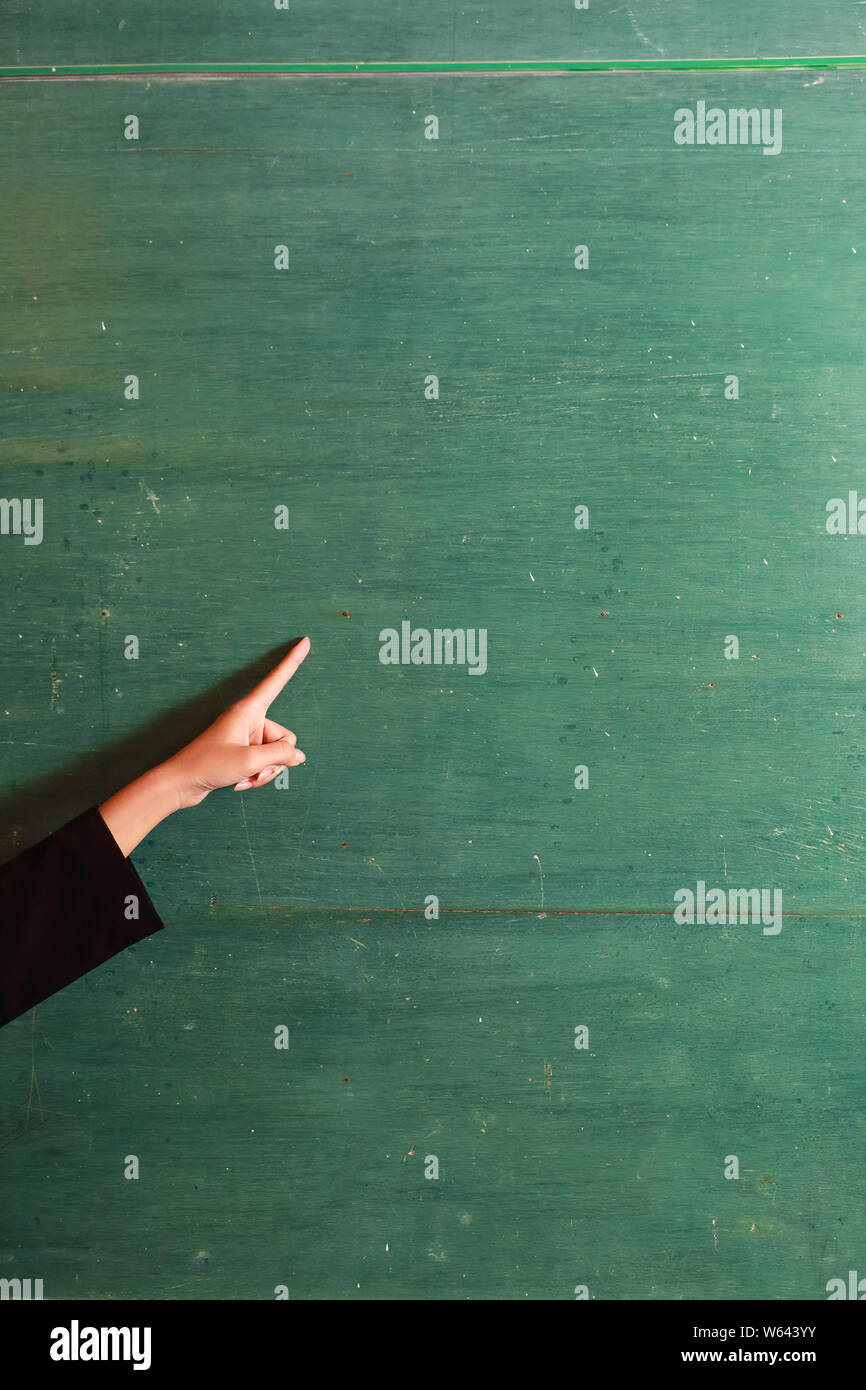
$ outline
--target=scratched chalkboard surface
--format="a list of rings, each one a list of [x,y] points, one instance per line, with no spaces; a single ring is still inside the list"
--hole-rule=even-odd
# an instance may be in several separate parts
[[[274,77],[10,81],[0,86],[2,311],[0,735],[4,855],[11,855],[175,750],[304,633],[313,650],[272,713],[296,732],[308,763],[260,792],[222,792],[162,823],[132,856],[167,926],[0,1032],[0,1278],[42,1278],[46,1297],[197,1299],[818,1299],[862,1259],[864,615],[861,607],[864,233],[866,78],[860,71]],[[58,51],[36,6],[18,7],[18,57],[120,55],[120,33],[70,27]],[[353,12],[361,34],[400,54],[433,46],[435,28],[396,31],[383,4]],[[814,48],[835,6],[789,6],[792,36]],[[340,46],[306,16],[302,52],[321,57]],[[182,30],[164,29],[160,56],[188,53]],[[608,14],[637,43],[634,16],[659,4]],[[233,51],[216,19],[201,53]],[[472,53],[468,9],[448,46]]]
[[[727,0],[714,5],[701,0],[530,0],[439,0],[426,4],[395,0],[215,0],[147,0],[105,0],[97,7],[47,0],[4,0],[0,40],[0,65],[175,62],[458,61],[548,59],[729,59],[765,56],[854,55],[863,52],[866,22],[861,6],[848,0]]]

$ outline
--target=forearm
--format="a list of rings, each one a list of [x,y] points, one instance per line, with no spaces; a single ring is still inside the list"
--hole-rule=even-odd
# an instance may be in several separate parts
[[[181,803],[176,769],[171,759],[151,769],[99,805],[99,812],[124,856],[128,856],[153,828],[169,815],[180,808]]]
[[[164,927],[133,863],[123,853],[96,806],[92,806],[43,840],[0,867],[0,1026],[6,1024],[130,946]]]

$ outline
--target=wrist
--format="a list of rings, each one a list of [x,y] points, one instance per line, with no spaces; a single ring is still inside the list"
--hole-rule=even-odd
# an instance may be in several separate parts
[[[165,785],[165,794],[174,800],[173,810],[189,808],[199,804],[209,793],[209,789],[203,788],[191,774],[185,758],[186,749],[182,749],[154,771],[162,771]]]
[[[145,776],[150,778],[156,807],[165,808],[164,816],[171,814],[189,804],[185,797],[187,789],[182,768],[179,764],[177,754],[154,767]]]
[[[101,804],[98,809],[109,830],[126,857],[156,825],[181,807],[180,791],[176,770],[168,761],[151,769]]]

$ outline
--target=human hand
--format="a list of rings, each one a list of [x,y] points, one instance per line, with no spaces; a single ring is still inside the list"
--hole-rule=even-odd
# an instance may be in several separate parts
[[[179,809],[198,805],[212,790],[231,785],[238,791],[267,785],[282,769],[305,762],[305,754],[296,748],[296,737],[293,732],[267,717],[267,711],[311,649],[309,639],[304,637],[253,690],[236,702],[200,735],[165,763],[176,787]]]

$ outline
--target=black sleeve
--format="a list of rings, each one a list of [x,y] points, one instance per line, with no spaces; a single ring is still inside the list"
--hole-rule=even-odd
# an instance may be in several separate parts
[[[124,856],[95,805],[0,868],[0,1027],[126,948],[164,927],[132,862]]]

